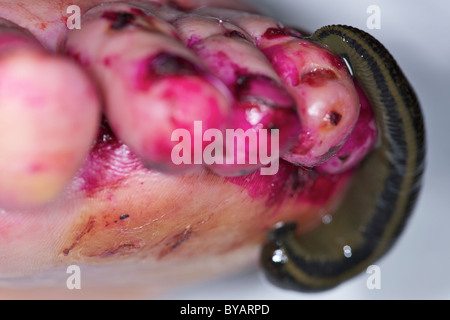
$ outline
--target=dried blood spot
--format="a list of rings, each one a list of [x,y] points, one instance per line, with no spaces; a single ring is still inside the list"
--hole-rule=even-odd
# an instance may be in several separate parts
[[[330,122],[333,126],[337,126],[340,122],[342,118],[342,115],[340,113],[333,111],[332,111],[328,113]]]
[[[199,70],[195,64],[188,60],[182,57],[169,53],[163,52],[152,58],[148,63],[148,72],[150,76],[157,77],[161,77],[169,75],[190,75],[197,74]]]
[[[132,13],[126,12],[119,12],[105,11],[101,17],[111,21],[112,22],[111,27],[112,30],[120,30],[126,27],[135,21],[135,17]]]
[[[265,32],[262,37],[263,37],[269,40],[278,38],[283,37],[288,35],[285,31],[284,29],[276,28],[268,28]]]
[[[138,66],[136,83],[137,89],[146,91],[153,82],[169,76],[184,76],[199,75],[203,72],[197,65],[183,57],[170,53],[162,52],[156,55],[151,56],[141,62],[142,63]]]
[[[303,75],[300,81],[309,85],[313,87],[319,87],[325,85],[326,82],[329,81],[337,79],[337,75],[332,70],[328,69],[320,68],[321,69],[316,69]]]

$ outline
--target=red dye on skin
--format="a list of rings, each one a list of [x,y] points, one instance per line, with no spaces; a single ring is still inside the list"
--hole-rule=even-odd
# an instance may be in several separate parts
[[[82,182],[81,190],[86,192],[88,197],[95,193],[99,189],[108,185],[113,185],[119,182],[125,178],[131,173],[144,168],[142,162],[124,144],[120,143],[114,135],[105,120],[100,129],[96,142],[91,151],[85,164],[78,177]]]
[[[346,172],[346,173],[334,175],[322,174],[312,169],[308,169],[297,166],[280,159],[280,164],[278,174],[271,176],[266,176],[260,175],[259,170],[246,176],[226,178],[226,180],[245,189],[250,197],[256,200],[263,198],[267,198],[265,205],[269,207],[277,204],[281,204],[286,197],[295,197],[300,201],[320,206],[326,204],[345,184],[352,175],[352,170]]]
[[[4,48],[11,49],[15,47],[20,47],[29,46],[33,48],[35,50],[41,50],[40,43],[39,45],[38,41],[33,38],[25,36],[10,34],[5,33],[0,35],[0,51]]]
[[[302,76],[300,82],[308,84],[309,86],[316,87],[320,87],[326,84],[327,81],[335,80],[337,79],[337,75],[332,70],[326,69],[316,69],[312,71],[303,75]]]
[[[309,181],[307,187],[302,190],[299,194],[299,200],[308,202],[312,204],[323,205],[327,203],[336,193],[340,191],[343,186],[353,174],[353,170],[350,170],[344,173],[340,174],[331,175],[318,173],[317,171],[311,170],[313,177]]]
[[[296,172],[296,167],[280,159],[280,164],[278,173],[272,176],[266,175],[267,176],[261,175],[259,170],[245,176],[226,178],[226,180],[245,189],[250,197],[256,200],[267,197],[266,204],[268,206],[272,206],[282,201],[287,193],[288,183],[289,177]]]
[[[80,52],[76,51],[72,51],[71,49],[67,49],[66,51],[66,55],[72,58],[83,67],[88,68],[90,65],[90,60],[85,57],[82,56]]]
[[[351,147],[356,145],[357,146],[361,146],[365,144],[371,137],[374,144],[376,140],[377,130],[368,130],[368,124],[373,122],[373,126],[375,126],[373,109],[365,94],[355,81],[355,86],[357,90],[359,97],[361,105],[358,122],[353,130],[351,135],[348,141],[348,145],[344,145],[341,152],[351,152]]]
[[[107,66],[108,68],[111,64],[111,59],[112,61],[111,57],[105,57],[103,60],[103,65]]]
[[[192,35],[188,40],[186,45],[189,49],[190,48],[202,42],[202,38],[200,36],[196,35]]]
[[[283,80],[287,84],[294,87],[298,86],[300,79],[298,69],[296,61],[295,61],[285,54],[284,46],[280,45],[275,45],[270,47],[263,50],[263,52],[272,64],[277,72]]]

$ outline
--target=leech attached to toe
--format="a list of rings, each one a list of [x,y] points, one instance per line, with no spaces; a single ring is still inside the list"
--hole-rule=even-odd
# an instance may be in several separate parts
[[[329,289],[365,270],[388,251],[399,237],[414,207],[421,185],[425,155],[425,135],[423,118],[417,98],[408,81],[392,56],[385,47],[370,35],[353,27],[335,25],[321,28],[312,35],[311,39],[327,47],[336,54],[347,58],[354,74],[355,79],[370,103],[380,139],[378,144],[360,164],[342,204],[335,213],[331,223],[325,224],[306,234],[296,237],[292,229],[282,229],[272,234],[264,248],[261,260],[265,268],[266,274],[271,281],[285,288],[304,291],[316,291]],[[283,261],[276,256],[276,252],[282,252],[284,257]],[[360,124],[366,126],[367,117],[362,113],[364,118]],[[366,102],[362,94],[363,106]]]

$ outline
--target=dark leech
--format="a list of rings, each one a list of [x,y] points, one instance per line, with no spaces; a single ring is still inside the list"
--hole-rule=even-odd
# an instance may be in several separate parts
[[[131,24],[135,21],[135,17],[132,13],[119,11],[121,12],[119,12],[105,11],[102,16],[102,18],[104,18],[112,22],[112,23],[110,27],[112,30],[119,30],[123,29]]]
[[[315,69],[312,71],[305,74],[301,77],[300,82],[305,83],[313,87],[319,87],[325,85],[326,82],[329,81],[337,79],[337,77],[336,73],[329,69],[319,68],[321,69]]]
[[[342,115],[340,113],[333,111],[332,111],[328,114],[330,122],[333,126],[337,126],[340,122],[342,118]]]
[[[274,80],[264,75],[242,75],[238,77],[235,94],[238,100],[259,100],[271,106],[276,107],[290,108],[295,106],[295,101],[282,85],[278,83]]]
[[[130,217],[130,215],[128,214],[123,214],[125,215],[121,215],[119,219],[122,220],[124,220]]]

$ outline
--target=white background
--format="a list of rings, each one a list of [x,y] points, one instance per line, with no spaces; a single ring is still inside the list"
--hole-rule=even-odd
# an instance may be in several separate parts
[[[167,297],[171,299],[450,299],[450,134],[450,1],[436,0],[419,1],[391,0],[317,0],[313,1],[297,0],[248,0],[288,25],[293,25],[312,31],[329,24],[347,24],[369,32],[384,44],[394,56],[415,89],[422,105],[426,120],[428,150],[425,183],[416,209],[400,239],[391,251],[376,264],[381,268],[381,290],[369,290],[366,286],[367,274],[363,274],[332,290],[323,293],[307,294],[281,290],[270,285],[258,269],[252,272],[187,289]],[[378,5],[381,10],[381,30],[368,30],[366,22],[370,15],[366,11],[370,5]]]

